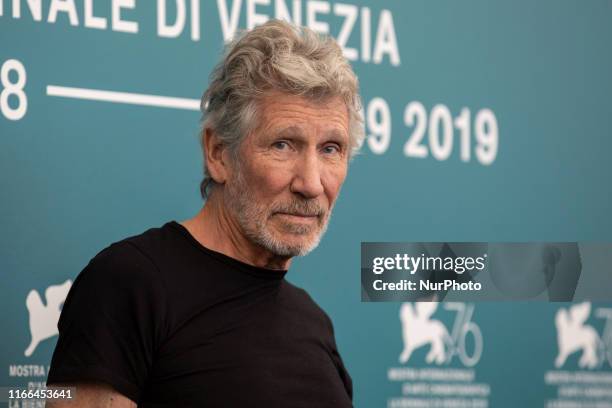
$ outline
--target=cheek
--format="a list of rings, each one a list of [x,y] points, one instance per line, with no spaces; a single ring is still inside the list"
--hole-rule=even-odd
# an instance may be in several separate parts
[[[330,203],[333,203],[337,197],[338,194],[345,179],[347,174],[347,170],[346,166],[337,166],[329,169],[324,173],[322,181],[326,191]]]
[[[269,195],[279,193],[287,189],[291,181],[291,173],[282,167],[271,165],[261,164],[261,165],[250,167],[245,175],[245,178],[252,192],[257,195]]]

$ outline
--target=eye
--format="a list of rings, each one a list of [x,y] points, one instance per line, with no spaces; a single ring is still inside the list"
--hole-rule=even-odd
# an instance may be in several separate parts
[[[289,144],[285,141],[277,141],[272,144],[272,147],[277,150],[286,150],[289,148]]]
[[[336,154],[340,152],[340,147],[334,144],[329,144],[331,145],[325,145],[322,150],[323,150],[324,153],[329,154]]]

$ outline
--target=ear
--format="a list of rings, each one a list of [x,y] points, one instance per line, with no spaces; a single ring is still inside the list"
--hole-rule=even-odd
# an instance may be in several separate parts
[[[407,302],[405,302],[401,305],[400,310],[400,316],[411,315],[413,314],[412,311],[413,310],[411,304]]]
[[[590,302],[584,302],[574,305],[570,310],[570,314],[572,318],[572,321],[574,324],[579,323],[584,323],[588,318],[590,314],[591,307]]]
[[[228,179],[229,171],[227,157],[225,153],[226,147],[219,139],[215,131],[207,127],[204,131],[203,146],[205,162],[209,173],[212,178],[216,183],[221,184],[225,183]]]
[[[418,315],[420,319],[427,319],[435,312],[438,307],[438,303],[436,302],[418,302],[416,305],[417,316]]]

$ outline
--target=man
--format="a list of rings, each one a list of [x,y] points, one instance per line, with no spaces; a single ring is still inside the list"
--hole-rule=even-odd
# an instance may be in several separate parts
[[[272,21],[243,35],[230,44],[225,58],[214,71],[202,101],[203,118],[202,139],[206,173],[200,189],[207,202],[194,218],[178,223],[174,221],[111,245],[97,255],[78,276],[67,298],[58,325],[60,333],[48,379],[49,385],[76,386],[76,405],[57,400],[48,407],[76,406],[167,407],[199,406],[339,407],[352,406],[352,383],[336,348],[331,320],[305,292],[283,279],[294,256],[304,255],[317,246],[346,175],[350,159],[363,140],[357,79],[335,41],[279,21]]]

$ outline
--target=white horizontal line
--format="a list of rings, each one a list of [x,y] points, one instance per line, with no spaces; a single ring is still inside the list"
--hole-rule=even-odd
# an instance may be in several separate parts
[[[60,97],[120,103],[170,108],[192,110],[200,111],[200,100],[194,99],[183,98],[144,94],[121,92],[81,88],[48,85],[46,89],[47,95]]]

